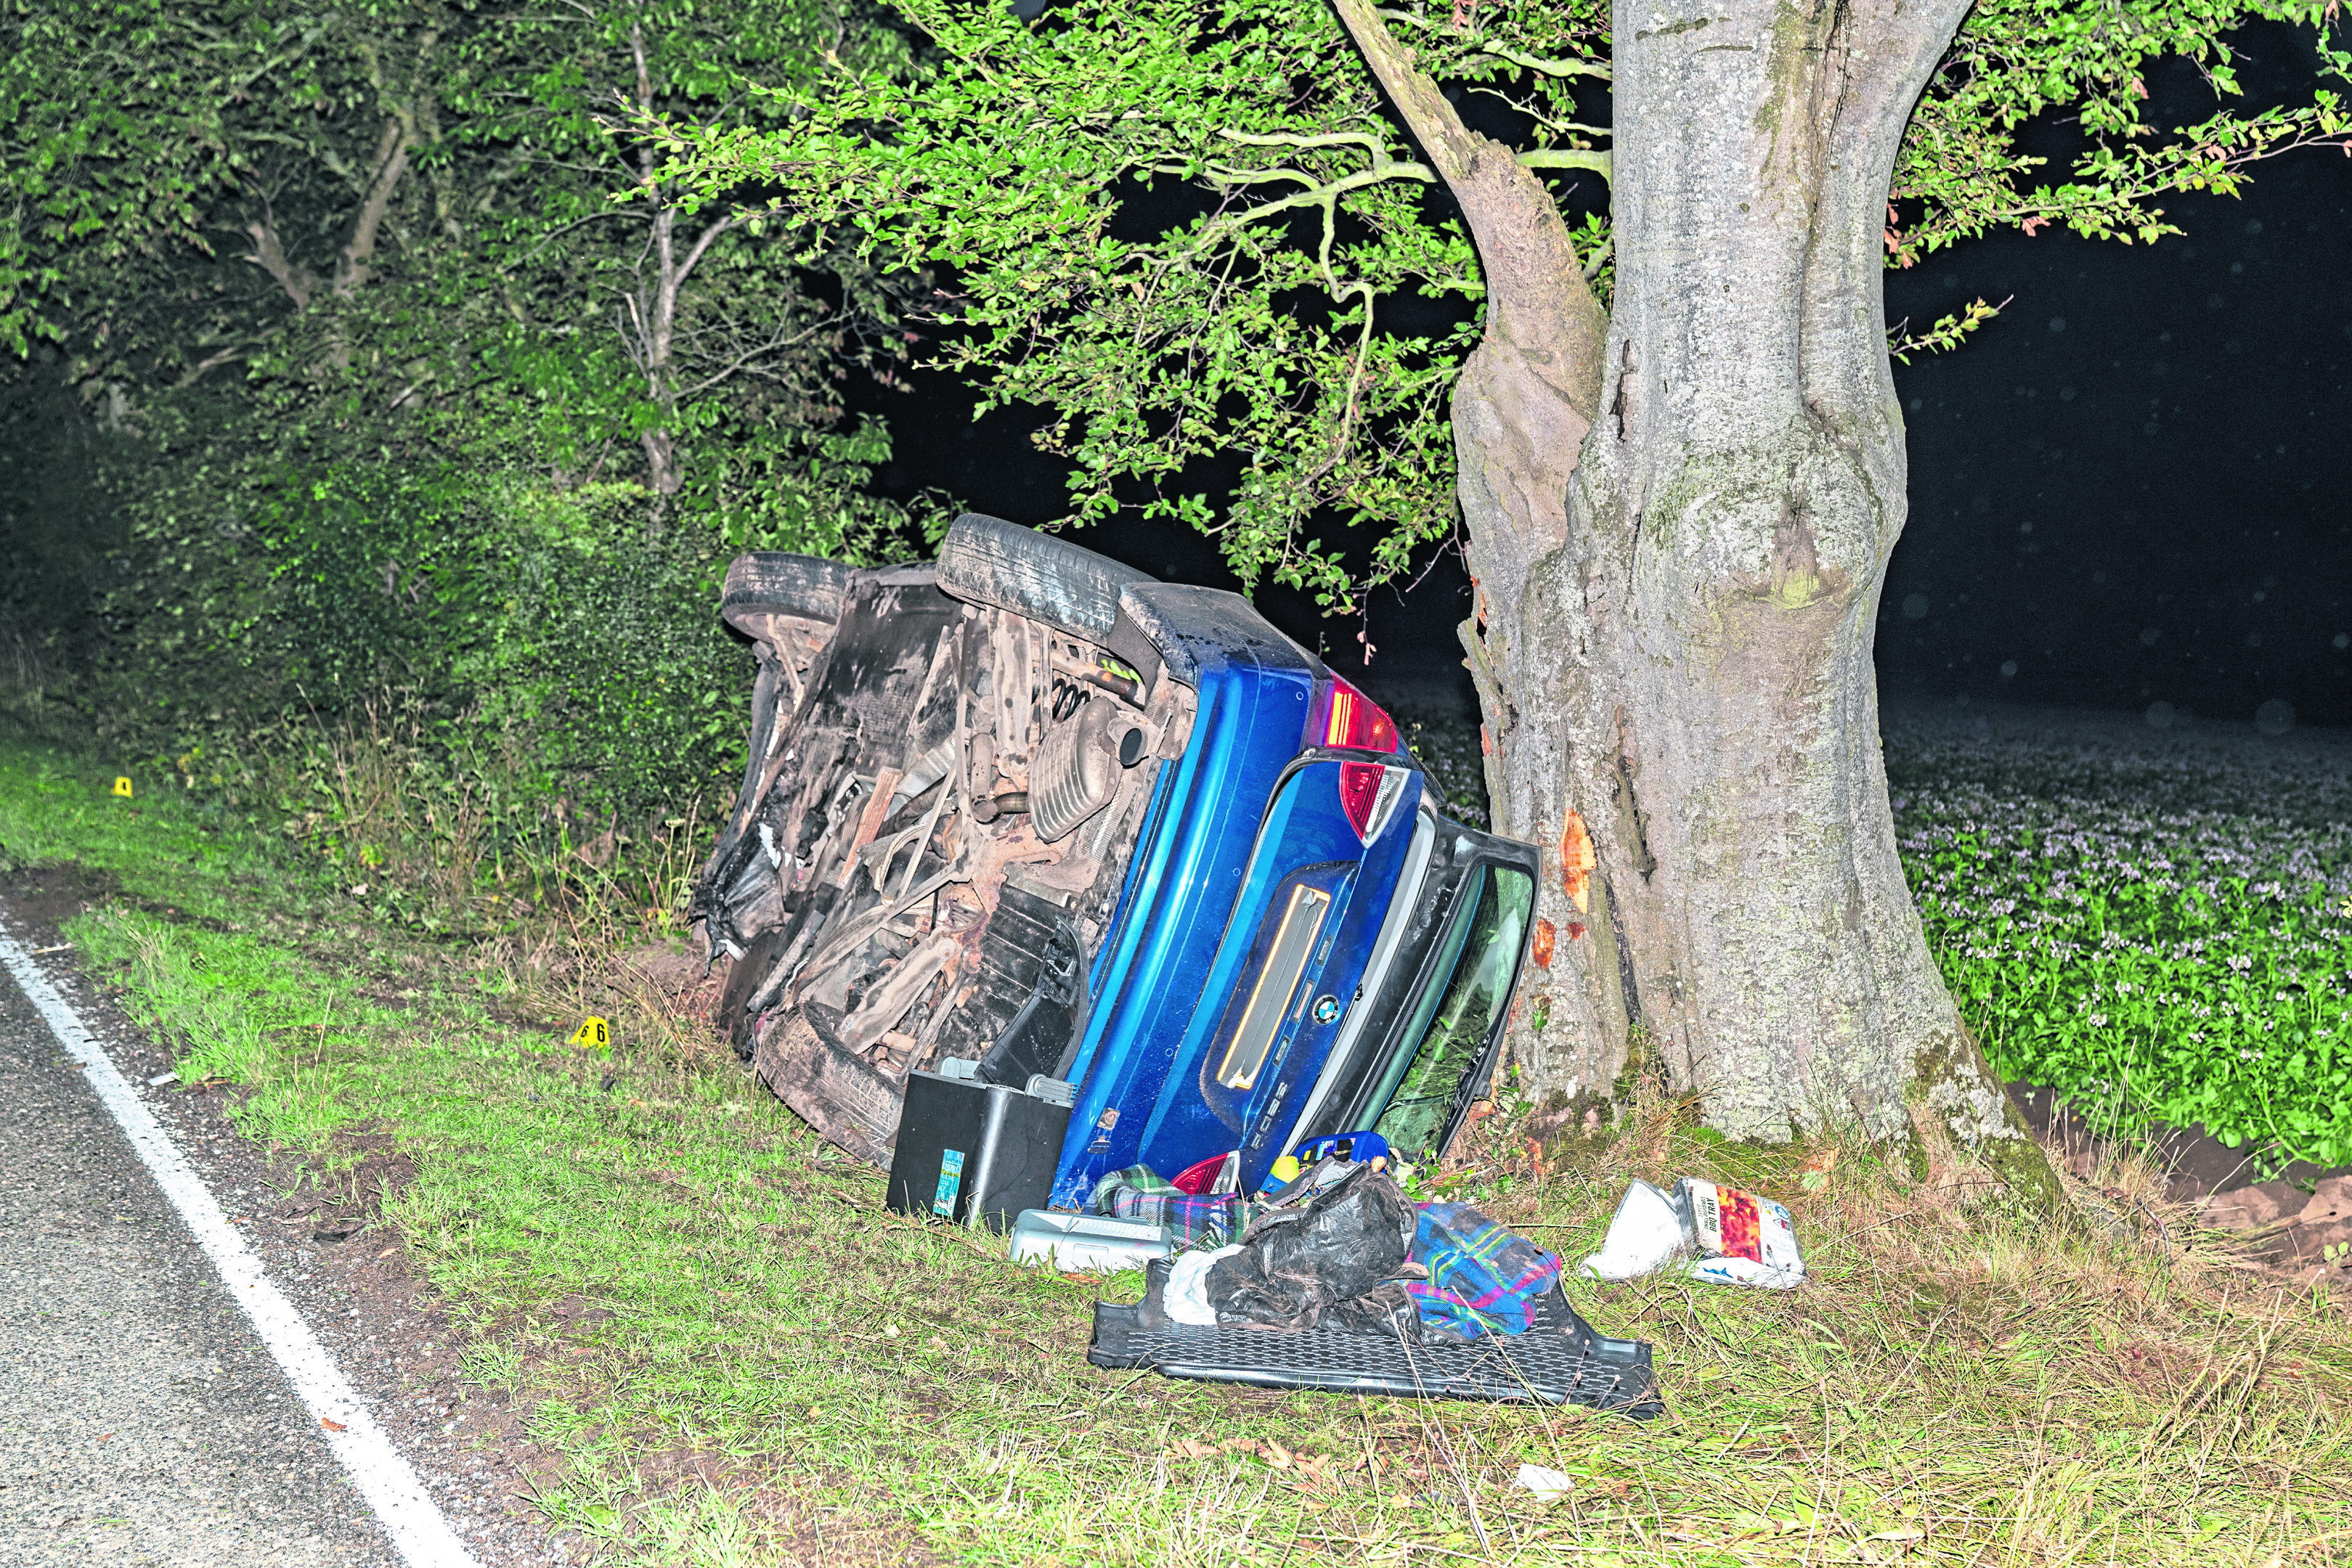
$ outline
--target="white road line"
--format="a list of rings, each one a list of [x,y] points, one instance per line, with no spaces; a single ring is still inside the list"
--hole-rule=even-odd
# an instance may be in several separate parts
[[[0,958],[62,1045],[85,1069],[89,1082],[247,1315],[332,1449],[411,1568],[478,1568],[404,1458],[394,1448],[292,1303],[269,1280],[211,1195],[86,1027],[20,944],[0,927]]]

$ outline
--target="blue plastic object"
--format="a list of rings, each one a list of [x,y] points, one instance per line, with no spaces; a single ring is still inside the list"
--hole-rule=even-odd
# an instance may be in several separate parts
[[[1376,1132],[1364,1131],[1318,1137],[1302,1142],[1291,1151],[1304,1167],[1325,1158],[1337,1157],[1362,1163],[1377,1160],[1391,1160],[1393,1156],[1387,1140]]]

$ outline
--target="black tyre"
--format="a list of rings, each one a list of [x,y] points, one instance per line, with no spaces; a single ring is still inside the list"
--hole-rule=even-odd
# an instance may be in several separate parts
[[[982,514],[964,514],[951,526],[942,546],[938,567],[940,586],[956,597],[1001,608],[1045,623],[1089,642],[1104,643],[1118,620],[1119,593],[1127,585],[1153,580],[1147,575],[1060,538]]]
[[[780,552],[756,552],[740,556],[729,566],[719,611],[725,622],[748,635],[765,638],[766,618],[779,616],[831,626],[838,621],[846,591],[856,575],[856,569],[832,559]]]

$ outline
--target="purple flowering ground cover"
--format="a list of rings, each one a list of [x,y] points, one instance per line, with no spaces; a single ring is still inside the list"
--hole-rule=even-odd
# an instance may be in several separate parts
[[[2294,1155],[2325,1166],[2352,1164],[2352,737],[2335,731],[2264,737],[2252,725],[2194,724],[2160,729],[2117,716],[2029,709],[1971,716],[1963,710],[1890,710],[1885,726],[1887,764],[1901,855],[1936,957],[1963,1012],[2005,1077],[2053,1086],[2130,1131],[2156,1121],[2204,1127],[2231,1145],[2254,1145],[2274,1165]]]

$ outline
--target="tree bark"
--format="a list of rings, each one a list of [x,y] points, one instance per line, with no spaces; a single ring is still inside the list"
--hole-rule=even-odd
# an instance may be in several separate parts
[[[655,213],[650,246],[654,273],[629,299],[628,350],[646,382],[646,395],[670,416],[661,425],[646,430],[639,438],[648,464],[649,486],[658,497],[673,497],[682,486],[673,424],[679,400],[676,338],[681,292],[714,242],[739,223],[733,216],[716,219],[693,239],[682,256],[677,252],[674,209],[663,204]]]
[[[1916,1106],[2046,1199],[2052,1178],[1939,981],[1898,862],[1880,750],[1871,642],[1885,565],[1906,514],[1904,433],[1885,344],[1879,244],[1895,149],[1916,98],[1966,10],[1966,0],[1615,0],[1612,192],[1617,287],[1604,340],[1584,329],[1590,297],[1549,195],[1491,141],[1448,160],[1439,148],[1469,134],[1360,0],[1334,4],[1468,214],[1488,290],[1485,338],[1455,392],[1453,412],[1477,615],[1463,632],[1485,709],[1495,826],[1549,850],[1538,914],[1559,933],[1549,969],[1529,968],[1513,1045],[1535,1088],[1600,1108],[1637,1064],[1658,1071],[1727,1135],[1771,1142],[1844,1127],[1904,1139]]]

